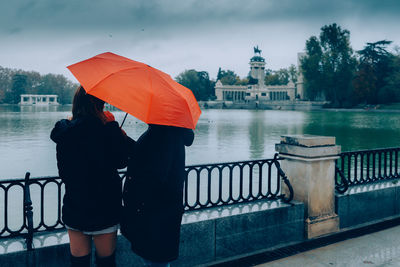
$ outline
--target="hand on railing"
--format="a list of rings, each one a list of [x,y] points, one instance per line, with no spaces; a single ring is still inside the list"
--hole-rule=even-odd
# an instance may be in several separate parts
[[[293,200],[293,196],[294,194],[293,189],[288,178],[281,168],[278,159],[278,154],[277,152],[274,156],[273,161],[278,171],[280,177],[281,176],[283,180],[283,181],[288,188],[289,192],[289,197],[286,197],[285,194],[282,194],[281,197],[283,201],[283,202],[288,203]]]

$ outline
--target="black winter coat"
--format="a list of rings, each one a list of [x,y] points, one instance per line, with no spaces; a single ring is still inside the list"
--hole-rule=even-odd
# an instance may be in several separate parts
[[[185,178],[185,146],[190,146],[194,138],[194,132],[188,129],[168,126],[150,125],[148,129],[137,141],[133,158],[128,162],[128,178],[125,183],[123,192],[124,206],[123,219],[121,225],[121,233],[132,243],[132,250],[140,256],[146,259],[159,262],[171,261],[177,258],[179,253],[179,242],[181,221],[183,213],[183,186]]]
[[[65,184],[65,194],[63,200],[62,219],[65,224],[73,228],[83,231],[97,231],[118,224],[120,220],[122,205],[121,180],[116,169],[125,167],[127,163],[127,156],[128,150],[127,143],[128,138],[124,135],[115,121],[104,124],[97,118],[91,117],[85,117],[72,120],[62,120],[57,122],[51,133],[51,138],[57,145],[57,163],[59,175]]]

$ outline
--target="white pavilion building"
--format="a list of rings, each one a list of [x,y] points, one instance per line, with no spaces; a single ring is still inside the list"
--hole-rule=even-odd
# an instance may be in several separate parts
[[[22,105],[59,105],[58,100],[58,95],[46,95],[28,94],[21,94],[21,100],[19,104]]]

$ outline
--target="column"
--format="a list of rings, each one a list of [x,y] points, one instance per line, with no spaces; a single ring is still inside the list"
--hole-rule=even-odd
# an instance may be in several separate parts
[[[294,199],[305,203],[305,231],[307,239],[335,232],[339,230],[339,218],[335,211],[335,161],[339,156],[342,147],[335,145],[335,137],[303,135],[290,135],[281,137],[281,142],[276,145],[276,150],[283,159],[281,162],[281,167],[290,180],[294,191]],[[287,190],[284,186],[283,191]]]

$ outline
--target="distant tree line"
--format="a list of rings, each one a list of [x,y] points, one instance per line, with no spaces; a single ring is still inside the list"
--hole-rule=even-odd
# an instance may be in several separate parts
[[[296,66],[292,64],[292,65],[287,68],[282,68],[278,70],[275,71],[270,69],[266,69],[265,77],[264,81],[265,85],[285,85],[291,82],[295,84],[296,84],[298,75],[298,72]]]
[[[71,104],[74,92],[78,85],[71,82],[64,75],[50,74],[42,75],[37,72],[31,71],[16,70],[9,68],[0,67],[0,103],[17,104],[20,102],[20,94],[55,94],[59,96],[58,100],[60,104]]]
[[[354,52],[351,47],[350,42],[350,32],[342,28],[335,23],[323,26],[319,37],[313,36],[306,41],[306,54],[301,61],[301,68],[304,78],[305,95],[307,99],[312,100],[325,99],[331,102],[331,106],[340,107],[350,107],[359,104],[372,104],[396,102],[400,101],[400,52],[397,48],[393,53],[388,51],[388,46],[393,42],[385,40],[381,40],[373,43],[366,43],[364,49]]]

